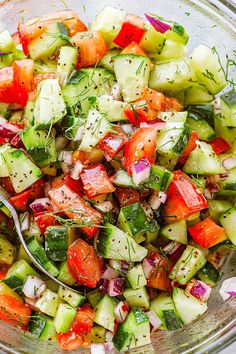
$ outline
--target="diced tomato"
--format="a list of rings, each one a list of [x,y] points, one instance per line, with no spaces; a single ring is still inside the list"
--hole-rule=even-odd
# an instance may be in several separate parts
[[[188,144],[185,150],[182,155],[179,159],[178,162],[182,164],[183,165],[185,164],[190,154],[196,147],[197,146],[196,141],[198,140],[198,136],[196,132],[194,131],[192,131],[190,137]]]
[[[129,205],[134,203],[140,201],[140,194],[138,190],[129,188],[117,188],[115,194],[118,199],[120,206],[121,207]]]
[[[72,331],[70,331],[66,333],[57,333],[57,341],[61,349],[71,351],[71,350],[75,350],[82,346],[84,342],[83,337],[76,333]]]
[[[31,193],[31,190],[27,190],[22,193],[18,194],[15,196],[10,198],[9,201],[14,207],[23,212],[25,212],[27,209]]]
[[[98,195],[110,193],[115,191],[115,187],[113,186],[105,169],[103,165],[102,164],[98,164],[91,167],[86,168],[82,171],[81,176],[82,183],[84,188],[84,190],[88,198],[92,198]]]
[[[174,179],[170,185],[167,194],[167,200],[166,204],[164,208],[164,214],[166,222],[171,222],[183,219],[188,217],[193,214],[209,207],[206,200],[202,193],[198,190],[195,184],[191,182],[191,179],[185,174],[179,170],[174,172]]]
[[[126,47],[122,50],[120,54],[132,54],[142,56],[147,56],[147,55],[143,49],[135,42],[130,43],[127,47]]]
[[[1,183],[2,187],[6,190],[7,194],[8,192],[11,196],[11,194],[15,194],[15,191],[11,181],[10,177],[2,177],[1,179]]]
[[[146,100],[148,103],[150,108],[157,111],[161,111],[163,107],[163,103],[164,103],[166,99],[163,93],[159,92],[149,88],[145,88],[142,93],[142,98]]]
[[[3,145],[7,143],[8,141],[8,139],[0,137],[0,145]]]
[[[165,97],[165,102],[163,104],[163,111],[171,111],[178,112],[183,110],[183,106],[180,103],[176,98],[171,98]]]
[[[216,224],[211,218],[212,217],[209,217],[191,227],[188,228],[188,231],[193,239],[202,247],[206,249],[207,249],[227,239],[226,232],[225,234],[224,228]]]
[[[21,59],[23,60],[18,60],[14,61],[13,66],[13,82],[15,89],[16,89],[18,98],[17,99],[17,103],[21,104],[24,107],[26,104],[28,99],[28,95],[31,90],[31,83],[33,76],[34,64],[33,60],[29,59]]]
[[[84,191],[81,179],[77,180],[74,179],[68,174],[64,175],[62,175],[62,176],[52,181],[52,188],[58,188],[64,185],[68,186],[71,190],[81,196],[84,194]]]
[[[112,159],[122,148],[128,141],[128,137],[120,126],[117,126],[113,128],[113,132],[109,133],[99,142],[99,146],[103,151],[105,156],[108,161]]]
[[[152,165],[154,160],[154,156],[156,148],[156,139],[158,128],[155,124],[151,128],[140,128],[134,132],[129,141],[125,147],[125,167],[129,175],[133,174],[132,173],[132,167],[135,162],[143,158],[147,158]]]
[[[78,239],[69,246],[68,251],[68,267],[70,272],[75,279],[79,284],[84,285],[90,288],[96,288],[97,284],[101,278],[102,274],[103,262],[98,256],[93,246],[91,246],[86,242],[81,239]]]
[[[226,152],[231,148],[227,141],[220,137],[216,137],[214,140],[209,143],[212,147],[215,153],[218,155]]]
[[[140,99],[128,105],[124,112],[126,116],[130,123],[131,123],[134,125],[138,125],[142,122],[146,122],[150,119],[148,118],[149,112],[149,107],[147,101],[143,99]]]
[[[95,317],[95,312],[91,307],[90,305],[86,304],[79,308],[78,309],[76,315],[71,327],[72,331],[73,331],[79,334],[85,334],[90,333],[93,325],[93,321]]]
[[[56,221],[54,216],[53,215],[49,215],[48,212],[42,212],[34,215],[34,219],[36,222],[42,234],[44,234],[46,231],[47,227],[55,225]]]
[[[10,295],[4,294],[0,294],[0,319],[13,325],[13,326],[17,326],[22,328],[25,329],[25,328],[28,324],[30,319],[31,309],[27,306],[22,303],[23,302],[19,300]]]
[[[105,55],[108,49],[105,41],[102,36],[98,32],[94,31],[93,32],[89,31],[91,32],[85,32],[77,33],[72,39],[72,44],[76,46],[77,47],[79,51],[79,55],[78,62],[76,66],[77,69],[94,65]]]
[[[6,277],[6,273],[1,270],[0,271],[0,281],[4,280]]]
[[[37,181],[31,186],[30,191],[31,191],[30,196],[30,200],[33,201],[36,199],[42,198],[44,195],[44,181],[41,179],[40,179]]]
[[[120,31],[116,37],[113,42],[119,46],[125,48],[123,47],[127,47],[130,43],[134,42],[139,43],[143,36],[145,32],[145,29],[142,27],[140,27],[130,22],[124,22],[122,26]]]
[[[12,146],[18,149],[21,148],[23,148],[23,143],[20,137],[19,133],[17,133],[11,140],[10,142],[11,146]]]
[[[37,88],[37,87],[41,81],[48,79],[55,79],[57,78],[57,74],[54,72],[45,72],[41,74],[39,74],[34,76],[32,80],[32,90],[38,89]]]
[[[80,197],[75,193],[68,187],[68,186],[64,185],[56,189],[49,191],[49,195],[53,202],[57,207],[60,210],[71,219],[75,219],[80,224],[90,224],[93,226],[84,226],[80,229],[89,237],[93,237],[98,231],[98,226],[101,222],[103,218],[101,214],[97,211],[91,207]]]
[[[152,259],[155,265],[154,265],[150,276],[147,280],[147,286],[153,288],[165,291],[170,291],[171,289],[171,282],[168,276],[171,271],[173,267],[172,263],[167,258],[156,252],[152,251],[148,256],[148,258]]]
[[[1,69],[0,70],[0,102],[7,103],[13,103],[17,102],[17,93],[14,87],[13,82],[13,68],[11,67],[6,67]]]

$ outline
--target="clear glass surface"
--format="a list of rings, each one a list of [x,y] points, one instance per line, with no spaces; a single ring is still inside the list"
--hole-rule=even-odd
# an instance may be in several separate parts
[[[96,0],[40,0],[0,0],[0,31],[6,28],[13,32],[16,30],[17,22],[21,20],[63,9],[67,7],[74,10],[80,14],[82,20],[88,23],[92,20],[95,14],[108,5],[122,8],[129,12],[141,15],[145,12],[150,11],[166,18],[172,19],[182,24],[188,30],[190,37],[188,47],[190,52],[197,45],[201,43],[216,47],[224,61],[226,54],[232,56],[236,46],[236,1],[219,1],[213,0],[209,1],[171,0]],[[145,348],[137,349],[131,352],[138,353],[176,354],[183,353],[215,353],[236,339],[236,299],[231,299],[223,303],[219,295],[219,286],[213,290],[213,294],[210,299],[208,312],[202,316],[196,321],[180,330],[173,332],[160,332],[153,335],[152,345]],[[56,344],[40,341],[23,332],[0,321],[0,353],[51,354],[68,353],[59,350]],[[236,275],[236,252],[234,252],[223,268],[224,278]],[[88,353],[88,350],[81,349],[72,353]]]

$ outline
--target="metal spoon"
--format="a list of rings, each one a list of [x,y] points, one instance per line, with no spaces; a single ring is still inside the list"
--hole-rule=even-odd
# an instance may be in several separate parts
[[[15,209],[9,202],[5,196],[6,195],[5,191],[1,191],[0,196],[0,202],[2,202],[9,210],[10,211],[14,221],[17,234],[18,234],[20,241],[23,246],[25,251],[29,257],[35,265],[41,272],[45,274],[54,281],[58,284],[69,290],[76,292],[80,294],[82,294],[80,292],[73,288],[65,284],[49,273],[33,256],[29,250],[22,234],[19,219],[17,213]]]

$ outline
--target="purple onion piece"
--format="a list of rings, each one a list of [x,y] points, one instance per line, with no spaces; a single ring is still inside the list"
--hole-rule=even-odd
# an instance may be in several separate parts
[[[102,279],[100,280],[100,284],[99,288],[100,292],[104,294],[108,294],[109,282],[109,280],[107,279]]]
[[[114,297],[120,295],[122,295],[124,291],[125,285],[125,279],[123,278],[114,278],[116,279],[109,280],[108,293],[109,296]]]
[[[31,202],[30,207],[34,212],[38,213],[46,211],[51,207],[51,203],[49,198],[39,198],[41,199],[36,199],[32,204]]]
[[[149,160],[146,158],[144,158],[139,160],[132,165],[132,178],[135,185],[138,185],[144,181],[149,178],[151,166]]]
[[[230,157],[229,157],[223,160],[222,164],[223,166],[227,171],[232,169],[236,167],[236,158],[232,156]]]
[[[154,28],[157,32],[163,33],[167,32],[170,28],[171,30],[171,26],[161,21],[155,17],[153,16],[147,15],[149,14],[144,14],[147,19],[149,22]]]

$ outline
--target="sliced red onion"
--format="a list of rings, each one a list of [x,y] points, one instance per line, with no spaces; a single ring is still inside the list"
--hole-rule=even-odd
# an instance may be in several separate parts
[[[84,125],[82,125],[78,127],[77,131],[73,140],[73,141],[77,142],[75,141],[80,141],[82,138],[84,131]]]
[[[114,98],[112,99],[120,101],[122,100],[121,91],[120,87],[118,83],[114,83],[111,89],[111,98]]]
[[[125,124],[121,125],[122,130],[129,136],[130,136],[135,132],[136,128],[131,124]]]
[[[0,117],[0,137],[5,138],[13,138],[20,130],[17,126],[10,123],[4,118]]]
[[[149,279],[153,270],[153,269],[155,265],[153,261],[149,258],[144,258],[143,263],[142,261],[142,266],[144,274],[146,279]]]
[[[8,55],[10,53],[6,52],[0,51],[0,55]]]
[[[154,191],[150,198],[149,203],[151,208],[154,209],[154,210],[159,208],[160,206],[160,205],[165,203],[167,198],[167,194],[165,192],[159,191],[161,192],[155,191]]]
[[[216,184],[218,183],[208,183],[207,186],[208,190],[212,193],[215,193],[219,191],[220,190],[218,185]]]
[[[130,263],[124,260],[121,260],[121,269],[120,269],[122,273],[127,274],[130,268]]]
[[[90,345],[91,353],[92,354],[105,354],[105,349],[103,344],[97,344],[93,343]]]
[[[120,301],[116,307],[114,311],[115,313],[116,320],[119,324],[120,323],[124,322],[128,315],[129,311],[128,306],[122,301]]]
[[[30,298],[31,299],[35,299],[39,298],[46,289],[46,283],[40,278],[36,276],[28,276],[24,284],[22,291],[26,297]]]
[[[113,209],[113,204],[109,201],[105,201],[101,203],[97,205],[96,204],[96,208],[100,210],[105,213],[108,212]]]
[[[61,151],[61,153],[59,155],[58,160],[62,162],[63,162],[69,166],[72,164],[72,157],[73,151]]]
[[[34,212],[38,213],[43,212],[49,210],[51,206],[51,202],[49,198],[39,198],[41,199],[36,199],[32,204],[31,202],[30,207]]]
[[[106,279],[110,280],[118,277],[116,276],[118,275],[116,271],[112,268],[108,266],[107,267],[107,268],[103,274],[102,277],[102,279]]]
[[[223,167],[227,170],[230,170],[236,167],[236,158],[234,157],[229,157],[225,159],[224,159],[222,163]]]
[[[186,247],[186,245],[181,244],[174,241],[170,241],[163,249],[163,251],[167,256],[173,263],[176,263],[181,256],[184,251]]]
[[[62,136],[57,136],[59,137],[56,137],[55,141],[56,149],[57,151],[61,151],[66,148],[66,147],[68,143],[68,139],[66,137]]]
[[[147,317],[149,318],[149,322],[150,322],[152,328],[151,330],[152,332],[157,330],[161,326],[162,322],[160,318],[154,313],[156,312],[151,311],[147,311],[149,312],[146,312]]]
[[[224,302],[232,296],[236,296],[236,277],[232,277],[223,281],[223,282],[219,291],[220,294],[223,300]]]
[[[157,32],[164,33],[171,29],[171,27],[170,25],[163,22],[158,19],[154,16],[152,16],[148,14],[144,14],[147,19],[149,22],[154,28]]]
[[[229,174],[227,173],[223,173],[218,175],[219,179],[220,180],[224,180],[228,178]]]
[[[23,147],[23,143],[20,137],[19,133],[16,133],[11,140],[10,143],[13,147],[17,148],[21,148]]]
[[[30,229],[30,216],[29,212],[27,212],[23,214],[20,214],[20,219],[19,217],[20,221],[21,229],[22,232],[27,231]]]
[[[149,161],[147,158],[143,158],[136,162],[132,165],[132,178],[135,185],[137,186],[149,178],[151,166]]]
[[[112,297],[118,296],[123,294],[125,286],[125,279],[123,278],[116,278],[109,281],[108,291],[108,295]]]
[[[77,160],[72,168],[71,168],[70,172],[70,176],[75,180],[79,180],[80,176],[81,173],[84,167],[84,166],[81,162],[80,160]]]
[[[36,300],[29,298],[25,297],[24,302],[25,300],[25,302],[33,311],[40,312],[40,309],[36,306],[37,300]]]
[[[102,279],[100,280],[99,291],[104,294],[108,294],[109,283],[109,279]]]
[[[212,290],[211,287],[202,281],[196,279],[192,279],[187,285],[186,289],[185,290],[187,293],[193,296],[202,302],[206,302],[208,299]]]

